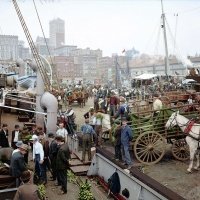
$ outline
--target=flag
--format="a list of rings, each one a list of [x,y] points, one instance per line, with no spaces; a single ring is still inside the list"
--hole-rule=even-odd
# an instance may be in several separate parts
[[[123,54],[125,52],[125,48],[122,52]]]

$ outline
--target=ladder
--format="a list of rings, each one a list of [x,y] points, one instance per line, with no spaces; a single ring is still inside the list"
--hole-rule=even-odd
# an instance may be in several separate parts
[[[18,16],[23,29],[25,34],[30,47],[34,58],[36,62],[38,68],[44,83],[46,90],[50,90],[51,84],[49,78],[47,74],[43,63],[42,60],[41,60],[34,43],[30,34],[27,26],[22,15],[17,3],[16,0],[12,0],[13,3]]]

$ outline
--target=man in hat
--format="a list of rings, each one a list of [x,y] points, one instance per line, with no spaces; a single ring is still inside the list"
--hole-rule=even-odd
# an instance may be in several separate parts
[[[95,114],[94,109],[93,107],[90,107],[89,111],[87,112],[83,115],[85,119],[89,119],[89,124],[92,125],[93,124],[94,112]]]
[[[111,90],[107,87],[109,86],[106,86],[104,91],[103,92],[103,98],[104,98],[108,97],[109,99],[111,92]]]
[[[16,187],[20,186],[19,185],[19,177],[21,176],[22,172],[26,171],[27,170],[24,158],[24,156],[28,150],[28,145],[24,144],[20,147],[20,148],[18,152],[14,153],[11,158],[11,162],[9,170],[9,174],[13,177],[16,178]]]
[[[60,144],[60,147],[57,154],[56,165],[58,182],[61,186],[61,190],[62,190],[61,194],[63,194],[67,193],[67,180],[66,171],[69,166],[71,162],[71,158],[69,148],[67,143],[64,143],[64,140],[62,136],[56,136],[56,141],[59,146]]]
[[[155,110],[155,111],[153,115],[153,120],[155,120],[155,119],[158,115],[160,111],[158,110],[162,109],[162,105],[163,107],[162,102],[158,97],[158,94],[154,94],[153,97],[153,110]]]
[[[55,181],[57,176],[56,175],[56,162],[57,152],[56,154],[57,145],[56,141],[54,137],[54,134],[53,133],[49,133],[48,136],[48,140],[50,141],[49,154],[49,158],[51,163],[52,177],[49,178],[51,178],[50,181]]]
[[[126,117],[129,121],[129,115],[128,117],[129,110],[129,106],[125,103],[125,99],[123,98],[121,98],[120,101],[120,105],[116,114],[114,118],[117,119],[120,115],[122,119],[122,117]]]
[[[117,127],[113,135],[115,138],[114,142],[115,156],[116,157],[112,158],[118,161],[122,161],[121,146],[121,133],[122,129],[121,125],[121,121],[117,119],[116,121],[115,119],[115,123]]]
[[[118,101],[117,97],[116,97],[114,92],[111,92],[111,96],[109,101],[110,107],[110,116],[113,117],[117,108],[118,102]]]
[[[16,146],[17,141],[18,143],[18,138],[20,130],[20,126],[19,125],[15,125],[14,129],[16,129],[12,131],[11,145],[13,149],[14,149],[18,148]]]
[[[20,151],[20,147],[24,144],[23,143],[22,141],[18,141],[15,145],[16,145],[17,149],[15,149],[12,153],[12,155],[17,152]]]
[[[130,170],[132,168],[131,157],[130,159],[129,149],[129,145],[133,138],[133,136],[131,128],[127,125],[127,121],[126,117],[122,117],[122,128],[121,137],[122,151],[125,161],[124,165],[128,165],[128,168],[126,169]]]
[[[20,179],[24,184],[20,186],[19,187],[15,195],[14,200],[42,200],[42,198],[39,191],[37,186],[32,183],[33,181],[32,182],[33,177],[33,173],[27,170],[22,173]]]
[[[93,134],[95,134],[95,132],[93,128],[91,128],[93,127],[89,125],[89,119],[86,119],[85,122],[85,126],[84,124],[81,128],[81,130],[83,134],[83,143],[82,156],[82,160],[84,163],[85,159],[86,149],[87,147],[88,153],[88,160],[91,161],[91,143]]]
[[[7,147],[9,147],[8,136],[8,130],[7,129],[8,125],[7,124],[3,124],[2,128],[0,132],[0,148]]]
[[[38,177],[40,177],[40,173],[41,173],[43,181],[42,185],[43,184],[44,186],[47,182],[45,166],[43,163],[44,163],[44,152],[42,144],[38,142],[38,137],[37,135],[33,135],[31,139],[30,139],[33,143],[33,160],[35,163],[35,173],[36,173]]]
[[[95,146],[101,145],[100,146],[102,149],[102,128],[103,114],[102,116],[103,111],[100,110],[99,109],[95,115],[94,120],[93,118],[93,123],[95,126],[95,128],[94,129],[96,134],[95,135]]]
[[[27,137],[31,134],[28,132],[28,129],[25,125],[22,130],[19,134],[18,139],[22,141],[24,142],[22,143],[29,145],[29,138]],[[24,158],[27,165],[28,163],[28,157],[29,151],[27,151],[27,152],[24,156]]]
[[[104,98],[106,99],[103,99],[100,103],[101,109],[105,112],[103,113],[107,114],[107,110],[109,105],[109,98],[107,97]]]

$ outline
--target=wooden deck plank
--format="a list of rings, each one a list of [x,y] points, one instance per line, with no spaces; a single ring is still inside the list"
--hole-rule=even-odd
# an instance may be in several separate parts
[[[84,165],[82,166],[76,166],[70,167],[70,168],[75,175],[86,175],[88,171],[90,166],[88,165]]]
[[[82,151],[78,152],[74,152],[75,156],[76,155],[79,160],[82,160]],[[88,157],[86,152],[85,160],[84,164],[89,164],[92,162],[88,160]]]
[[[71,161],[71,166],[76,166],[85,165],[85,163],[81,162],[79,159],[75,159]]]

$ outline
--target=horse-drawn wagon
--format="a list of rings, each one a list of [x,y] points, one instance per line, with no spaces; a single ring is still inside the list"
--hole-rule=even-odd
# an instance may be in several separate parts
[[[172,153],[175,158],[183,161],[189,159],[190,154],[188,146],[184,138],[185,138],[187,134],[182,132],[180,128],[177,126],[168,131],[165,125],[172,114],[173,113],[180,110],[182,111],[184,106],[175,106],[170,108],[164,108],[160,110],[158,115],[155,119],[153,116],[154,111],[150,110],[141,111],[130,114],[130,119],[132,119],[128,123],[132,130],[134,138],[132,142],[132,146],[134,149],[134,153],[138,161],[146,165],[154,164],[160,161],[163,157],[165,153],[166,149],[166,143],[172,144]],[[199,113],[198,111],[193,111],[189,110],[188,112],[182,112],[181,114],[189,119],[198,117]],[[115,125],[113,125],[110,132],[111,137],[115,129]]]

